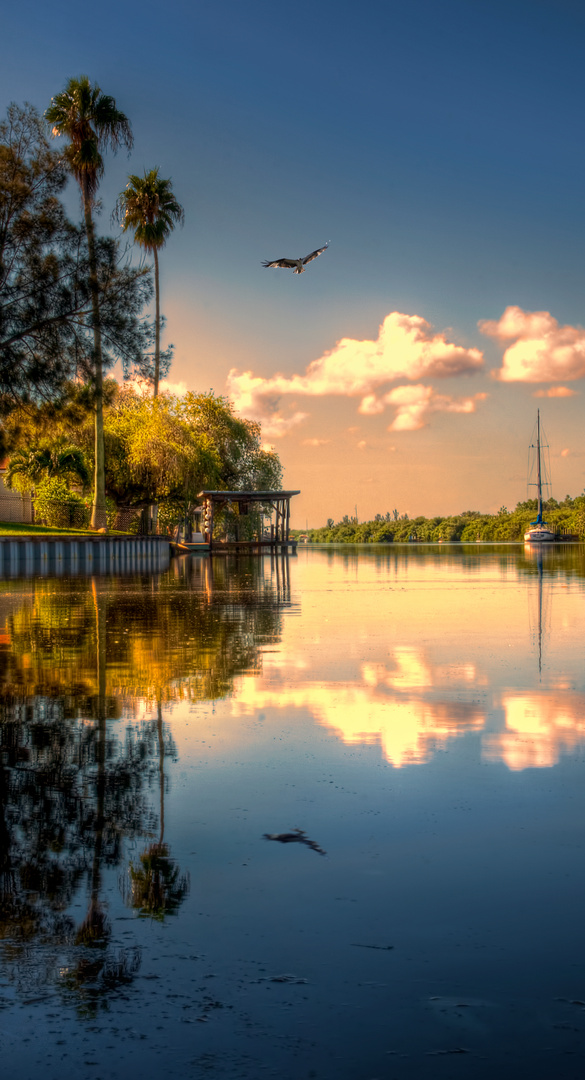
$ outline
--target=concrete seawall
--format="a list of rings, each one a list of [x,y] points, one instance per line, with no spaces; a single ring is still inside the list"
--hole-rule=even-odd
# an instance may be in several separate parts
[[[45,576],[85,574],[131,574],[145,572],[162,571],[168,568],[171,555],[170,544],[167,540],[155,538],[122,539],[107,537],[54,538],[49,536],[32,537],[28,535],[21,538],[10,537],[0,538],[0,578],[12,578],[39,575]]]

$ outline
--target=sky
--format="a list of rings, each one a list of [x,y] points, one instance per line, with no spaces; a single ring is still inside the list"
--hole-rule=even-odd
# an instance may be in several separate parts
[[[128,175],[158,166],[185,209],[185,226],[171,236],[161,256],[162,309],[167,319],[164,344],[175,344],[171,386],[228,394],[241,414],[261,421],[265,445],[276,447],[285,469],[283,487],[302,490],[292,504],[292,525],[316,527],[346,514],[365,520],[392,509],[413,516],[511,508],[526,497],[526,459],[538,407],[550,446],[553,494],[560,499],[585,488],[585,442],[582,419],[585,372],[585,138],[585,5],[571,0],[353,0],[199,0],[98,5],[28,0],[3,12],[2,113],[10,101],[30,101],[43,111],[72,75],[88,74],[133,122],[134,150],[107,156],[99,228],[110,232],[110,213]],[[261,266],[262,260],[302,256],[328,242],[331,246],[300,275]],[[71,212],[79,212],[77,196],[71,189]]]

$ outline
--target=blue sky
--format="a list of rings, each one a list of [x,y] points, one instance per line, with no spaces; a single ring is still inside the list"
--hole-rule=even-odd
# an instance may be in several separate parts
[[[89,74],[132,120],[135,139],[133,156],[109,158],[101,191],[104,228],[127,173],[158,165],[186,209],[186,227],[171,238],[162,256],[163,308],[177,353],[170,380],[224,393],[229,370],[252,371],[257,391],[248,399],[286,465],[285,484],[302,488],[296,518],[314,524],[357,508],[360,518],[395,507],[413,514],[511,505],[525,496],[525,449],[539,403],[551,443],[554,493],[579,493],[585,485],[579,332],[562,336],[549,324],[537,337],[545,357],[538,370],[504,382],[490,377],[510,343],[536,349],[527,317],[517,322],[519,338],[489,337],[479,331],[478,321],[499,321],[507,307],[546,312],[562,326],[580,327],[585,293],[585,141],[583,137],[585,6],[568,2],[456,0],[272,2],[128,3],[88,8],[68,2],[48,6],[34,0],[4,13],[0,97],[45,107],[71,75]],[[334,348],[340,339],[377,341],[379,326],[392,311],[427,320],[427,339],[444,332],[446,342],[483,352],[482,370],[459,370],[439,379],[432,366],[415,377],[407,372],[352,391],[296,381],[276,395],[269,386],[277,372],[289,380]],[[332,246],[300,276],[261,269],[261,259],[302,255],[329,240]],[[397,422],[396,402],[381,398],[402,386],[420,386],[433,407]],[[561,376],[552,359],[551,343],[573,350]],[[357,411],[374,388],[378,412]],[[550,387],[575,393],[536,401]],[[361,372],[364,352],[356,345],[352,362]]]

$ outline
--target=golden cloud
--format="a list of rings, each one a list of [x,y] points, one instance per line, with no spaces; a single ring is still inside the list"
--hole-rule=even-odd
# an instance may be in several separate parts
[[[418,430],[427,425],[430,413],[437,412],[472,413],[476,411],[476,404],[487,397],[487,393],[479,393],[469,397],[457,398],[447,395],[436,393],[432,387],[421,384],[411,386],[407,385],[397,387],[379,398],[372,394],[365,397],[360,404],[359,412],[368,415],[372,415],[382,412],[387,405],[395,407],[396,411],[394,419],[388,429],[390,431],[409,431]]]
[[[309,364],[304,373],[287,376],[280,374],[265,378],[233,369],[228,373],[227,390],[238,411],[249,417],[277,425],[278,430],[269,432],[274,436],[285,433],[305,416],[298,412],[295,420],[284,420],[280,411],[280,397],[291,394],[316,397],[332,395],[363,398],[361,412],[368,413],[368,395],[376,402],[374,392],[379,388],[398,379],[443,378],[477,371],[483,366],[483,354],[479,349],[460,346],[448,341],[444,333],[432,333],[430,324],[420,316],[394,312],[387,315],[380,327],[377,340],[340,339],[334,348]],[[374,405],[371,411],[382,411]]]
[[[502,344],[508,341],[514,342],[506,348],[501,369],[493,376],[502,381],[536,382],[571,381],[585,376],[585,329],[578,326],[560,326],[557,320],[547,311],[527,312],[516,306],[509,306],[498,321],[480,321],[478,325],[481,332],[495,339]],[[566,392],[548,396],[569,396],[571,392],[562,387],[558,389]]]
[[[543,398],[562,398],[574,396],[578,394],[578,391],[564,386],[555,386],[545,389],[541,389],[534,392],[534,397]]]

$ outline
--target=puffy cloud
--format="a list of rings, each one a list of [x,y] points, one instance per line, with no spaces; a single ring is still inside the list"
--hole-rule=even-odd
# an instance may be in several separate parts
[[[563,386],[554,386],[546,389],[542,389],[535,391],[533,396],[541,398],[563,398],[577,395],[579,391]]]
[[[515,305],[507,308],[498,321],[483,321],[478,324],[481,332],[494,338],[502,344],[511,341],[504,354],[502,368],[493,375],[502,381],[540,382],[569,381],[585,376],[585,329],[578,326],[560,326],[557,320],[547,311],[526,312]],[[565,392],[555,396],[569,396],[571,392],[559,387]]]
[[[476,411],[476,403],[486,398],[487,394],[479,393],[469,397],[458,398],[436,393],[433,387],[422,384],[398,386],[379,398],[369,395],[362,400],[359,411],[370,415],[382,412],[387,405],[395,407],[396,411],[394,419],[388,430],[393,431],[408,431],[417,430],[427,425],[429,414],[435,412],[472,413]]]
[[[327,444],[331,441],[329,439],[315,438],[307,438],[302,441],[302,445],[314,447],[319,447]]]
[[[479,349],[460,346],[448,341],[444,333],[432,333],[430,324],[420,316],[392,312],[383,321],[376,340],[340,339],[334,348],[309,364],[304,374],[281,375],[265,378],[233,369],[229,373],[227,383],[228,394],[243,415],[261,420],[276,418],[281,422],[280,399],[283,395],[323,396],[332,395],[363,398],[361,411],[366,414],[380,411],[375,394],[376,389],[399,379],[442,378],[478,371],[483,365],[483,354]]]
[[[274,439],[283,437],[307,418],[308,414],[301,412],[295,412],[292,416],[286,417],[282,415],[279,411],[275,411],[265,416],[258,416],[256,409],[253,414],[248,414],[248,419],[258,419],[262,421],[262,432],[263,436]]]

